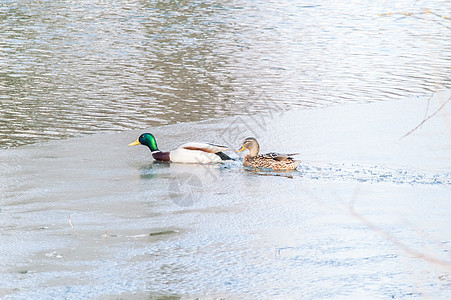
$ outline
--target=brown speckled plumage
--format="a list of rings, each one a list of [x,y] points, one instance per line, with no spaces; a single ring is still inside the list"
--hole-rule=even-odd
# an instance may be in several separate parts
[[[243,143],[242,148],[238,151],[249,150],[249,153],[244,157],[243,161],[243,165],[248,167],[263,168],[267,168],[277,170],[293,170],[297,168],[300,162],[295,160],[290,156],[296,154],[288,154],[270,153],[258,155],[259,149],[259,144],[255,138],[246,138]]]

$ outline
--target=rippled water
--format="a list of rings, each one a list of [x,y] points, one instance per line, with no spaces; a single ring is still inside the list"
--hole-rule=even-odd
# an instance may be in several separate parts
[[[451,21],[443,18],[451,9],[450,1],[366,1],[338,2],[316,1],[299,3],[291,1],[270,2],[263,1],[3,1],[0,5],[0,148],[103,131],[115,131],[239,114],[265,111],[270,107],[300,106],[305,107],[326,106],[337,103],[387,100],[428,93],[451,85]],[[400,14],[380,15],[388,12],[413,13],[409,16]]]

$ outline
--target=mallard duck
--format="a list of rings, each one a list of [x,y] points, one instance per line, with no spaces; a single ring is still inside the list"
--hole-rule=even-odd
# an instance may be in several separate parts
[[[221,151],[232,150],[227,147],[208,143],[192,142],[184,144],[173,150],[166,152],[161,151],[158,149],[155,137],[149,133],[144,133],[134,142],[129,144],[128,146],[143,145],[147,146],[151,151],[152,156],[155,160],[160,161],[187,163],[215,163],[224,161],[232,159]]]
[[[245,150],[249,150],[249,153],[245,155],[243,161],[243,165],[245,166],[257,168],[267,168],[275,170],[292,170],[296,169],[300,162],[295,160],[290,156],[295,155],[298,153],[288,154],[270,153],[258,155],[259,151],[259,144],[255,138],[250,137],[245,139],[241,148],[236,152],[240,152]]]

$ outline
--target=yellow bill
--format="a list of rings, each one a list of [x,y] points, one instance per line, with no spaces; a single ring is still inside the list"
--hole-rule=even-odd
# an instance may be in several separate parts
[[[239,152],[246,150],[244,147],[245,146],[242,147],[238,150],[236,151]]]
[[[134,142],[129,144],[128,146],[133,146],[142,144],[138,141],[140,140],[138,139]]]

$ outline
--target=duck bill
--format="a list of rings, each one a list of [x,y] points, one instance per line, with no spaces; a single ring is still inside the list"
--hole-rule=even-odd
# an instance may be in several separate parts
[[[238,150],[235,152],[241,152],[247,149],[244,148],[244,146],[242,147]]]
[[[142,144],[138,141],[140,140],[138,139],[134,142],[129,144],[128,146],[133,146]]]

